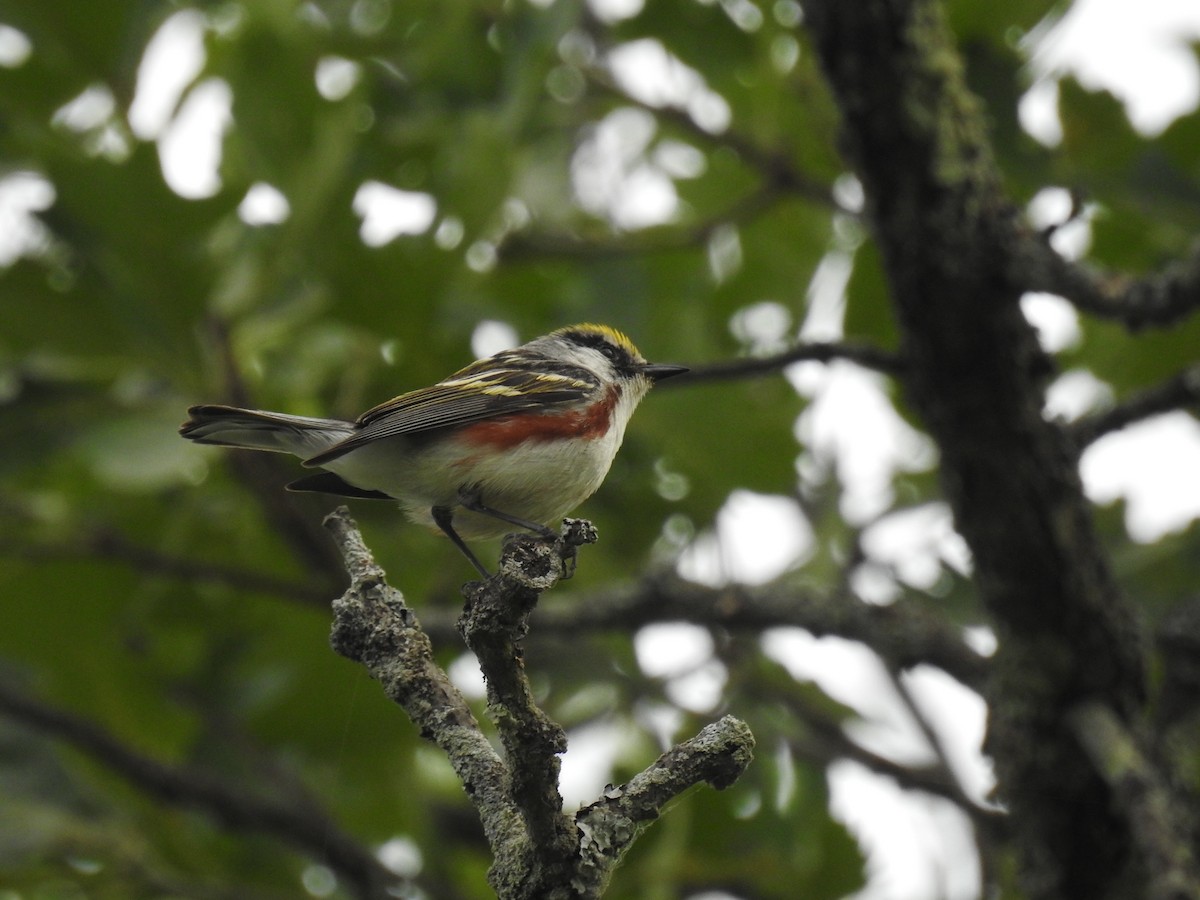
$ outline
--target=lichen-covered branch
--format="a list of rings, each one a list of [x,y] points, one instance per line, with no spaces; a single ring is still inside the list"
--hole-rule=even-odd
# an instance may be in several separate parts
[[[501,896],[514,896],[516,874],[527,870],[531,848],[509,788],[509,771],[483,734],[466,701],[433,659],[430,642],[399,592],[385,583],[383,571],[375,562],[345,507],[340,507],[324,521],[341,553],[352,582],[344,595],[333,603],[334,622],[330,641],[337,652],[364,665],[393,701],[402,707],[423,735],[444,751],[479,814],[496,862],[492,869],[492,885]]]
[[[734,783],[753,759],[754,739],[747,725],[731,715],[703,728],[695,737],[668,750],[656,762],[622,786],[608,790],[598,800],[579,811],[575,821],[582,835],[578,874],[574,885],[580,897],[599,897],[614,868],[643,829],[659,815],[666,804],[693,785],[706,782],[720,791]]]
[[[524,669],[520,643],[528,630],[528,618],[541,594],[570,572],[578,546],[597,539],[589,523],[568,519],[561,539],[553,544],[526,534],[512,535],[506,540],[497,574],[482,582],[472,582],[465,587],[466,605],[458,627],[468,647],[475,653],[486,681],[488,712],[495,723],[503,745],[511,776],[511,795],[522,816],[533,848],[533,884],[563,883],[573,867],[580,839],[572,821],[564,814],[557,784],[561,766],[559,757],[566,749],[566,733],[535,704]]]
[[[746,725],[728,717],[668,752],[627,786],[621,799],[607,793],[586,825],[564,814],[558,788],[559,756],[566,748],[565,733],[534,702],[525,674],[520,643],[528,629],[528,618],[542,592],[573,572],[577,548],[596,539],[595,529],[583,520],[566,520],[557,542],[521,534],[507,537],[497,574],[465,586],[466,607],[459,621],[459,631],[478,658],[487,683],[488,713],[496,724],[506,759],[495,754],[463,698],[432,659],[429,640],[399,593],[388,585],[344,507],[325,520],[345,560],[352,585],[334,605],[333,648],[364,665],[427,737],[444,750],[480,814],[495,859],[488,878],[502,900],[596,897],[625,849],[668,799],[702,780],[721,789],[734,781],[750,761],[753,739]],[[633,823],[619,842],[617,820]]]

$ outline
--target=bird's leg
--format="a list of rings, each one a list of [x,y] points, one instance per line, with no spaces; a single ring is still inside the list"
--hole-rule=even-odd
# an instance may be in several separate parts
[[[453,528],[452,523],[453,514],[451,508],[442,506],[436,506],[431,509],[432,517],[435,523],[452,542],[466,557],[483,578],[489,578],[490,574],[477,557]]]
[[[491,517],[523,529],[531,531],[548,540],[556,540],[559,536],[554,530],[543,524],[533,522],[489,507],[484,504],[477,488],[464,488],[459,489],[458,500],[459,504],[467,510]]]

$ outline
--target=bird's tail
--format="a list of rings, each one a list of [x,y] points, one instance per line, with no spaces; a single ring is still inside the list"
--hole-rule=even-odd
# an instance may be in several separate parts
[[[199,405],[188,408],[189,419],[180,428],[180,435],[196,443],[290,453],[303,458],[312,457],[355,433],[352,423],[342,420],[305,417],[265,411],[243,409],[221,405]]]

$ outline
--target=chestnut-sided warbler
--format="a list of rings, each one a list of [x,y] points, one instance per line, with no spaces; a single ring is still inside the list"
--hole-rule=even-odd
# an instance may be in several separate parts
[[[487,571],[463,540],[496,537],[515,526],[551,536],[547,523],[561,518],[599,489],[620,446],[631,415],[654,382],[687,371],[683,366],[649,364],[626,335],[604,325],[584,324],[563,328],[465,367],[432,386],[405,393],[367,411],[353,422],[213,405],[193,406],[179,433],[197,443],[292,453],[306,466],[326,470],[287,485],[290,490],[323,492],[350,497],[397,500],[411,520],[440,528],[486,578]]]

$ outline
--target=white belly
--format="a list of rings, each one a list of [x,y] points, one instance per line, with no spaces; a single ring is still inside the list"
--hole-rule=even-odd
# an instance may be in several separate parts
[[[367,445],[329,463],[326,467],[358,487],[373,489],[397,498],[410,519],[435,528],[430,509],[436,506],[454,509],[452,526],[465,539],[493,538],[515,530],[512,525],[458,506],[460,491],[474,489],[485,506],[532,522],[554,526],[599,488],[623,439],[624,423],[615,421],[607,434],[596,438],[561,441],[529,441],[504,450],[471,448],[457,442],[413,451],[405,438],[386,439]]]

